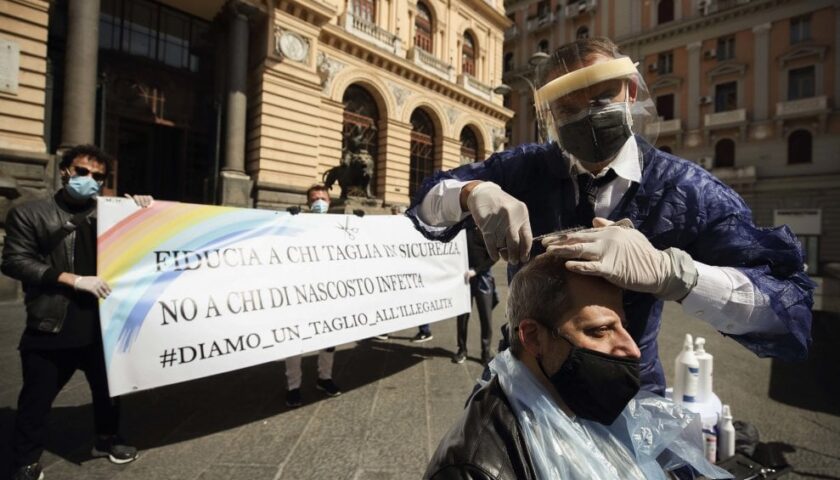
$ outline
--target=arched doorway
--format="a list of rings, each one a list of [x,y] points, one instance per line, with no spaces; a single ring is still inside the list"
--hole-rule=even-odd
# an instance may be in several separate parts
[[[423,180],[433,172],[435,163],[434,159],[435,149],[435,131],[434,124],[430,116],[421,109],[417,109],[411,114],[410,121],[412,128],[411,132],[409,193],[410,197],[413,197],[421,185]]]
[[[476,50],[473,35],[468,31],[464,33],[462,51],[462,72],[475,77],[476,65]]]
[[[461,130],[460,137],[460,164],[464,164],[476,162],[481,160],[480,155],[478,138],[474,130],[471,127],[467,126]]]
[[[342,135],[342,152],[346,151],[348,139],[352,136],[362,135],[362,149],[366,150],[371,156],[378,171],[379,164],[378,157],[378,133],[379,111],[376,101],[370,93],[362,86],[353,83],[345,90],[342,101],[344,105]],[[372,195],[377,195],[376,169],[371,180],[371,191]]]
[[[434,27],[433,18],[430,9],[423,1],[417,3],[417,13],[415,17],[415,46],[429,53],[433,53],[433,37]]]

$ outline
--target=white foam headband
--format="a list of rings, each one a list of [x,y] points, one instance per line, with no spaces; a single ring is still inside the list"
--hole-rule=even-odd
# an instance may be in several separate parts
[[[571,72],[556,78],[537,90],[536,95],[538,101],[549,102],[573,92],[604,81],[626,77],[638,73],[635,65],[627,56],[603,62],[597,63]]]

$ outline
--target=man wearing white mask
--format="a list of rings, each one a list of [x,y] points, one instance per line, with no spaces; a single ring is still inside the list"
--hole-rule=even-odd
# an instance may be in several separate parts
[[[803,271],[804,257],[799,243],[788,227],[768,229],[757,227],[745,202],[734,191],[698,165],[654,148],[659,117],[642,78],[632,60],[622,54],[608,38],[587,38],[563,46],[554,52],[541,70],[541,87],[534,92],[537,116],[548,143],[524,145],[492,155],[489,159],[433,175],[422,184],[407,214],[426,237],[448,242],[470,221],[479,226],[491,257],[508,259],[511,276],[530,257],[550,250],[572,261],[567,267],[574,272],[602,277],[625,290],[624,304],[628,319],[628,329],[641,350],[641,388],[664,394],[665,380],[657,345],[663,301],[679,301],[685,313],[703,320],[758,355],[793,360],[805,359],[809,349],[813,284]],[[576,227],[588,230],[552,236],[551,232]],[[631,229],[612,224],[624,218]],[[543,237],[542,242],[532,242],[532,236]]]
[[[55,398],[77,369],[84,371],[91,390],[94,411],[95,433],[92,456],[107,457],[114,463],[129,463],[137,457],[137,449],[127,444],[118,434],[120,410],[119,399],[109,397],[99,318],[98,301],[108,296],[110,288],[96,273],[96,199],[109,172],[111,158],[93,145],[79,145],[62,154],[59,166],[63,187],[52,196],[17,205],[8,213],[2,263],[2,273],[23,282],[28,322],[19,344],[22,367],[23,384],[19,397],[12,442],[16,479],[39,479],[44,477],[39,461],[47,435],[47,417]],[[153,202],[150,196],[131,196],[140,207],[148,207]]]
[[[340,396],[342,392],[332,379],[332,374],[335,346],[318,352],[318,379],[316,383],[316,387],[330,397]],[[286,406],[294,408],[302,406],[302,399],[300,388],[302,381],[301,356],[294,356],[285,359],[287,385]],[[307,202],[312,213],[323,214],[328,213],[330,202],[330,194],[324,185],[317,184],[310,187],[306,192]],[[294,210],[289,210],[294,214],[299,213],[297,206]]]

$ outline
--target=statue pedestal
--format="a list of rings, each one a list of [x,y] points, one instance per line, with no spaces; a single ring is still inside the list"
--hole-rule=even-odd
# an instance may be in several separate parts
[[[349,214],[353,214],[353,210],[363,210],[366,215],[382,215],[391,214],[390,208],[384,207],[382,200],[373,198],[369,199],[362,197],[349,196],[348,198],[344,199],[339,198],[332,201],[329,208],[328,213]]]

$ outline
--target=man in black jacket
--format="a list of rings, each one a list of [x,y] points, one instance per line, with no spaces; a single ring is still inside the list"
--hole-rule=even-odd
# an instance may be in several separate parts
[[[639,349],[623,325],[622,291],[603,279],[573,274],[565,270],[565,260],[553,255],[543,255],[531,262],[514,277],[508,301],[508,317],[511,327],[511,355],[524,366],[521,375],[530,375],[539,383],[551,403],[573,422],[576,417],[610,425],[639,390]],[[436,480],[453,479],[535,479],[537,475],[528,440],[498,377],[494,377],[473,396],[459,421],[442,439],[427,469],[425,477]],[[512,389],[525,378],[514,378]]]
[[[480,323],[482,353],[481,354],[481,363],[486,366],[492,357],[490,346],[492,338],[492,310],[498,303],[498,297],[495,287],[495,281],[490,271],[495,262],[487,252],[482,233],[474,226],[466,230],[469,269],[470,295],[475,301]],[[467,335],[470,312],[457,316],[457,339],[458,349],[451,360],[455,363],[462,364],[467,358]]]
[[[23,282],[28,322],[18,345],[22,364],[23,385],[19,396],[12,443],[15,466],[15,479],[40,479],[44,477],[39,461],[44,448],[47,431],[47,417],[55,398],[77,369],[84,371],[91,389],[96,433],[92,453],[96,457],[108,457],[113,463],[129,463],[137,457],[137,449],[128,445],[117,435],[119,420],[119,400],[109,396],[99,320],[98,301],[110,293],[110,287],[96,275],[96,199],[107,176],[111,158],[96,147],[82,144],[65,152],[59,164],[63,187],[54,196],[19,204],[9,212],[6,223],[6,235],[2,258],[2,273]],[[135,196],[134,201],[144,207],[151,203],[151,196]]]

